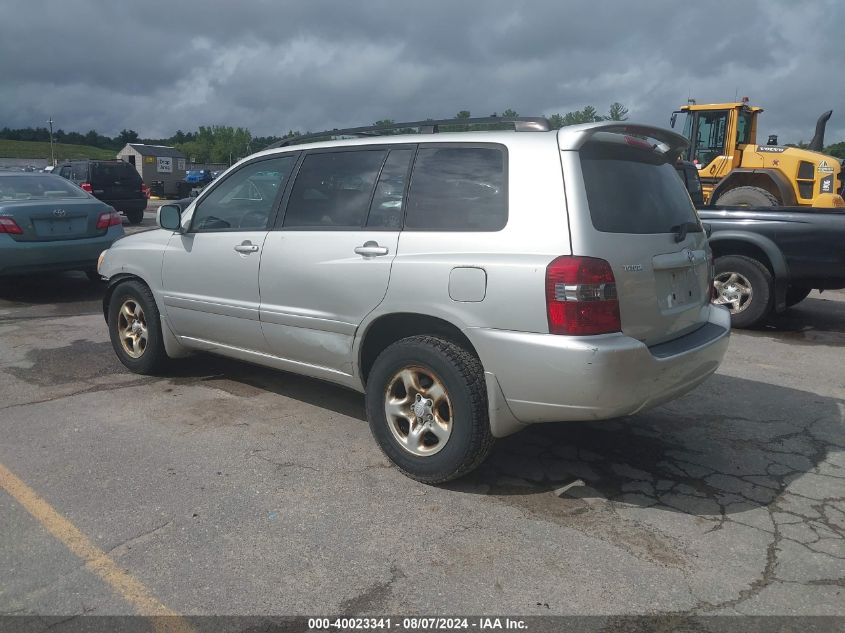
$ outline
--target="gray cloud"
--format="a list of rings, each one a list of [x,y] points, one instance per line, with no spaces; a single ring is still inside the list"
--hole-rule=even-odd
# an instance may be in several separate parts
[[[839,78],[841,29],[845,6],[840,0],[793,2],[786,0],[692,3],[673,1],[444,1],[408,2],[379,0],[286,2],[274,1],[141,2],[6,0],[0,22],[0,126],[42,125],[50,115],[62,129],[113,134],[127,126],[150,138],[214,123],[246,126],[259,135],[367,124],[381,118],[406,119],[448,116],[463,108],[482,116],[511,107],[523,114],[565,112],[591,104],[603,111],[614,100],[628,105],[632,119],[667,125],[669,113],[691,96],[703,101],[729,101],[744,95],[765,108],[759,135],[778,132],[782,141],[809,140],[818,114],[833,107],[827,140],[845,140],[845,86]]]

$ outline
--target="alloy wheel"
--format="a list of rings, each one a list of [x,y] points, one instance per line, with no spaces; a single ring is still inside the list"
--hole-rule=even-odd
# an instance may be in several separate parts
[[[123,350],[129,356],[136,359],[141,357],[146,349],[148,340],[148,332],[146,319],[143,309],[135,299],[127,299],[121,306],[118,313],[117,328]]]
[[[414,455],[423,457],[435,454],[444,448],[450,437],[453,429],[453,411],[450,399],[444,383],[433,371],[417,366],[409,366],[398,371],[388,383],[384,396],[384,407],[387,423],[394,438],[402,448]]]
[[[737,314],[743,312],[751,303],[753,296],[753,289],[749,280],[744,276],[735,272],[724,272],[716,275],[714,279],[714,285],[718,294],[713,303],[720,305],[724,305],[729,308],[731,314]]]

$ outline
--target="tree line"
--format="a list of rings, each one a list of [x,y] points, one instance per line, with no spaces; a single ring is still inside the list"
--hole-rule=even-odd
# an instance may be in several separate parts
[[[173,146],[184,152],[191,162],[204,163],[231,163],[240,158],[262,149],[278,141],[303,134],[299,131],[291,130],[281,136],[253,136],[247,128],[217,125],[199,127],[195,132],[178,131],[168,138],[143,138],[133,129],[124,129],[113,138],[91,129],[87,133],[69,132],[57,128],[53,133],[53,140],[58,143],[92,146],[117,152],[127,143],[138,143]],[[623,121],[628,119],[628,109],[621,103],[613,102],[606,113],[601,113],[590,104],[580,110],[552,114],[548,118],[553,129],[575,124],[609,120]],[[27,141],[50,141],[50,131],[44,127],[31,127],[16,129],[0,128],[0,139]],[[471,111],[461,110],[453,117],[456,121],[455,126],[442,127],[443,131],[460,131],[476,129],[473,125],[461,125],[459,120],[471,118]],[[825,147],[825,153],[845,160],[845,141]],[[489,116],[506,118],[519,116],[515,110],[508,108],[500,114],[494,112]],[[388,127],[395,123],[390,119],[380,119],[373,124],[377,127]],[[390,130],[394,134],[402,133],[407,130]],[[477,129],[490,129],[490,125],[477,127]]]
[[[53,131],[53,141],[57,143],[92,146],[117,152],[128,143],[137,143],[173,146],[185,153],[191,162],[204,163],[229,163],[289,137],[311,133],[291,130],[281,136],[253,136],[249,130],[243,127],[214,125],[199,127],[194,133],[178,130],[169,138],[143,138],[133,129],[124,129],[113,138],[93,130],[83,133],[73,131],[67,132],[60,128]],[[612,103],[607,114],[601,114],[592,106],[587,105],[584,109],[550,116],[549,121],[554,129],[573,124],[606,120],[627,120],[628,109],[619,103]],[[0,139],[23,141],[39,141],[46,142],[50,140],[50,130],[45,127],[31,127],[16,129],[5,127],[0,130]],[[490,116],[512,117],[518,116],[517,112],[509,108],[500,114],[494,113]],[[471,112],[462,109],[453,118],[457,120],[471,118]],[[394,123],[389,118],[374,122],[376,127],[386,127]],[[455,130],[473,129],[473,126],[456,123]],[[395,130],[391,133],[401,133],[405,130]]]

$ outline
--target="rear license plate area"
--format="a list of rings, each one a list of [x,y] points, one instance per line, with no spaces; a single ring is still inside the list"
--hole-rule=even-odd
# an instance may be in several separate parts
[[[658,301],[662,310],[672,310],[699,302],[699,292],[697,279],[694,270],[688,268],[661,271],[658,275]]]
[[[44,237],[57,236],[57,237],[77,234],[85,231],[86,218],[62,218],[64,219],[35,220],[34,225],[37,235]]]

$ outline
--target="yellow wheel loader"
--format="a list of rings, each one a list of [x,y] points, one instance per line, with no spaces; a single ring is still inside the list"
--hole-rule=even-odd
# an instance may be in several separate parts
[[[757,143],[757,117],[764,109],[748,105],[747,98],[737,103],[697,104],[693,101],[672,113],[671,124],[675,128],[677,114],[685,114],[684,135],[691,141],[685,158],[695,164],[700,176],[705,202],[717,205],[780,206],[802,206],[827,208],[844,207],[842,166],[839,159],[822,153],[825,126],[832,113],[828,111],[819,118],[814,136],[807,149],[779,146],[776,136],[771,136],[765,146]]]

